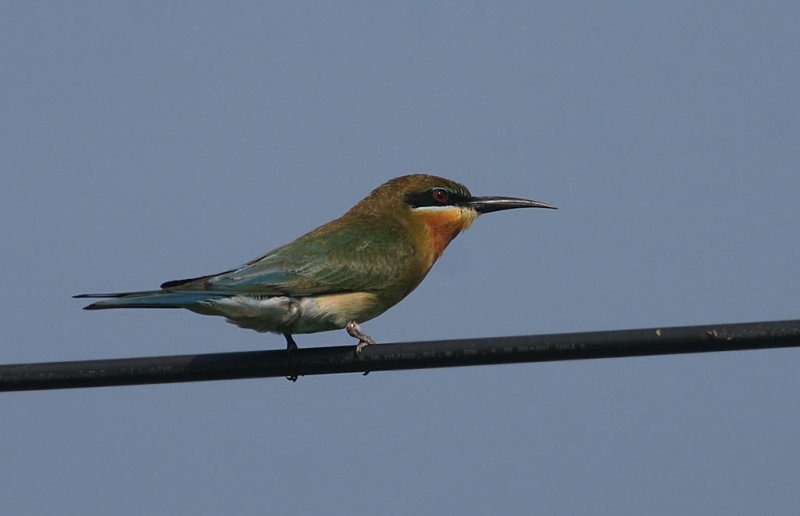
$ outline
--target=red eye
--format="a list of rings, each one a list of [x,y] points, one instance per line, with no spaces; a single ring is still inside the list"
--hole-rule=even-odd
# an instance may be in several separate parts
[[[447,192],[444,189],[439,188],[432,190],[432,196],[434,200],[438,203],[443,204],[447,202],[449,197]]]

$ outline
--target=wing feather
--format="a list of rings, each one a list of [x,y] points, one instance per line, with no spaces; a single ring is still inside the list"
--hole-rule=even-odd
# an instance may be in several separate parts
[[[202,279],[196,283],[181,284],[178,289],[197,288],[222,293],[246,293],[254,295],[276,295],[307,296],[357,291],[374,292],[390,290],[397,285],[399,276],[409,271],[413,272],[417,261],[415,248],[400,224],[380,224],[377,231],[375,221],[365,220],[360,223],[342,225],[340,221],[334,221],[307,234],[291,243],[276,249],[238,269]]]

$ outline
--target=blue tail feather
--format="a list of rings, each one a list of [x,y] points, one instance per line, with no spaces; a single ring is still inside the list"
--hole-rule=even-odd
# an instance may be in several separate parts
[[[227,297],[223,294],[213,294],[206,292],[172,292],[160,290],[151,291],[99,294],[84,294],[73,296],[77,298],[110,298],[90,304],[84,307],[85,310],[90,310],[120,308],[187,308],[200,302]]]

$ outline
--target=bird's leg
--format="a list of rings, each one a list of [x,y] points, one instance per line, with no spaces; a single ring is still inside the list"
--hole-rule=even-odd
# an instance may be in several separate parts
[[[287,353],[291,361],[291,356],[293,352],[299,349],[291,334],[287,333],[283,333],[286,340],[287,346]],[[291,381],[296,382],[298,378],[298,374],[293,374],[285,378]]]
[[[348,334],[359,341],[355,349],[355,352],[357,356],[361,357],[362,351],[366,346],[376,344],[375,340],[363,333],[356,321],[350,321],[345,327]]]
[[[287,353],[290,353],[299,349],[291,334],[287,333],[284,333],[283,336],[285,337],[287,345]]]

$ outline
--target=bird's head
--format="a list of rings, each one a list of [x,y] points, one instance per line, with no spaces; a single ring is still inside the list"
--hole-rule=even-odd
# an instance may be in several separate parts
[[[472,224],[479,215],[504,210],[519,208],[546,208],[555,209],[556,207],[542,202],[514,197],[476,197],[463,185],[454,181],[440,177],[423,174],[415,174],[395,178],[385,183],[376,189],[352,210],[358,214],[364,215],[369,214],[392,215],[411,222],[411,227],[418,227],[423,229],[421,237],[428,245],[436,259],[453,238]]]

